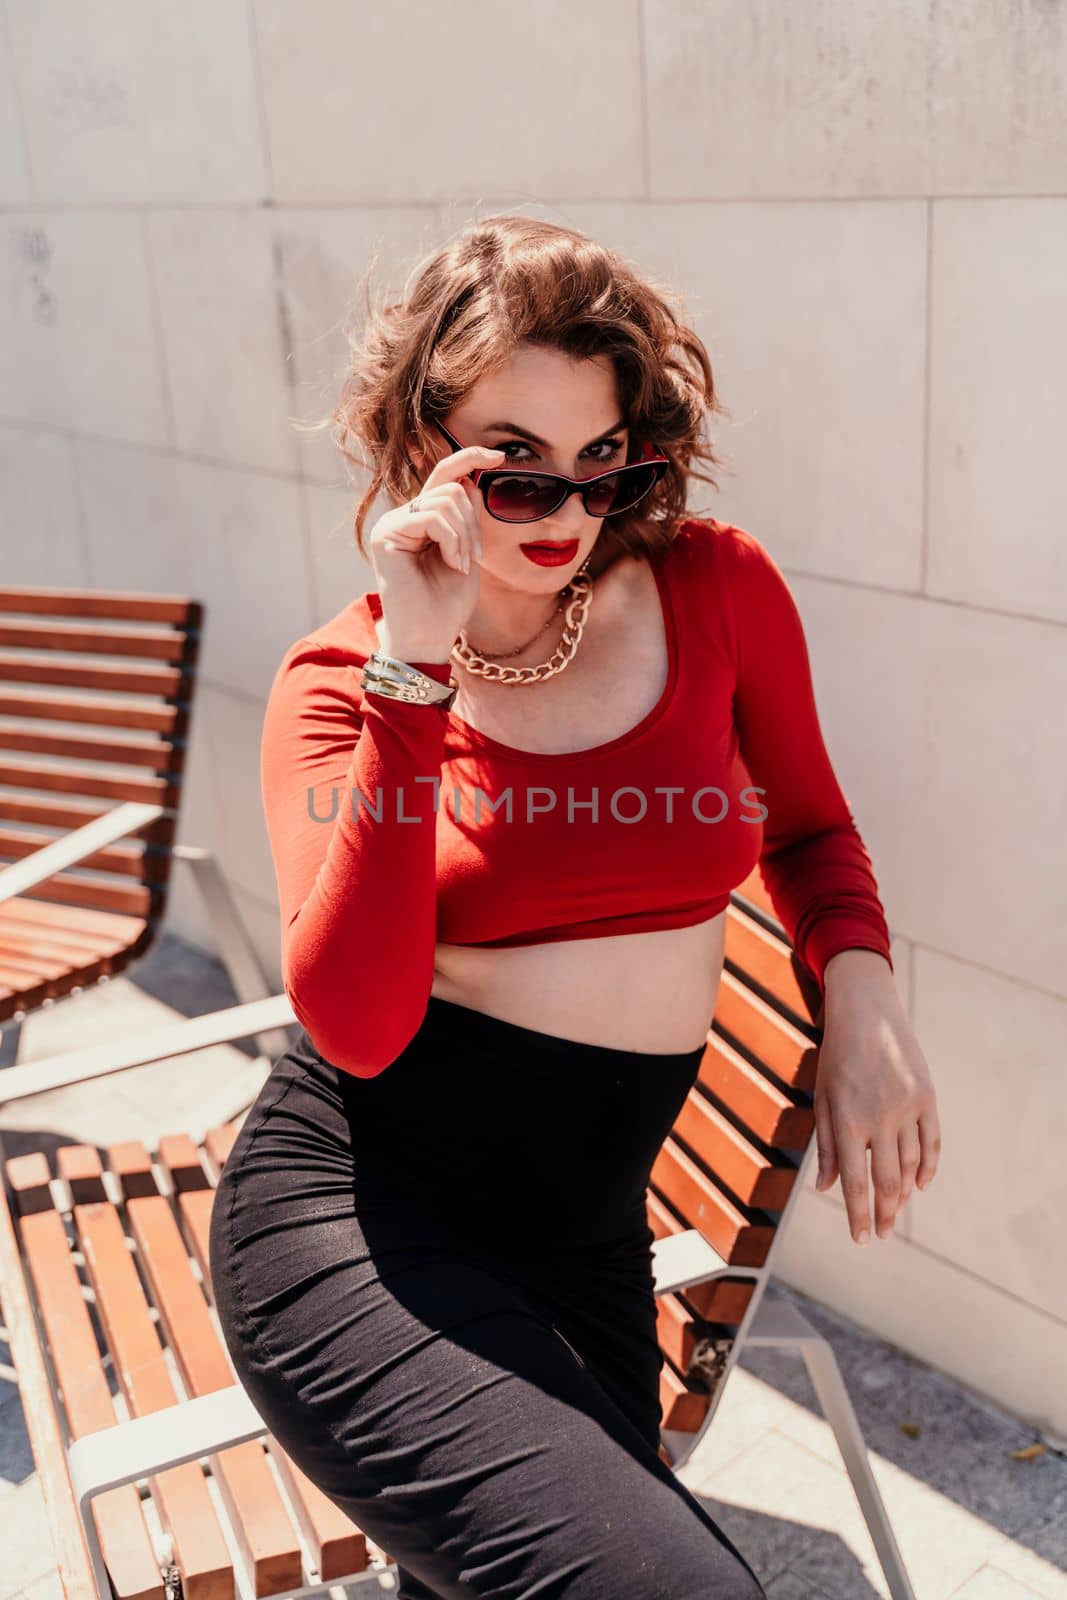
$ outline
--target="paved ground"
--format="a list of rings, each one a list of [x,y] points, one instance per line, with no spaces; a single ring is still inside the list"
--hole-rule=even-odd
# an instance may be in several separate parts
[[[811,1301],[792,1296],[832,1340],[869,1444],[873,1466],[920,1600],[1067,1600],[1067,1459],[1051,1450],[1021,1463],[1011,1453],[1034,1442],[1032,1430]],[[734,1372],[708,1438],[681,1475],[757,1568],[771,1600],[866,1600],[889,1594],[832,1437],[817,1411],[802,1362],[775,1352],[752,1352]],[[38,1097],[0,1112],[5,1154],[77,1140],[100,1143],[184,1128],[196,1133],[233,1115],[253,1097],[263,1076],[244,1049],[224,1047],[85,1088]],[[21,1061],[114,1036],[116,1029],[215,1009],[232,1002],[232,993],[218,965],[169,936],[137,969],[137,981],[122,979],[30,1019],[22,1030]],[[0,1600],[60,1600],[38,1486],[5,1344],[0,1345]]]

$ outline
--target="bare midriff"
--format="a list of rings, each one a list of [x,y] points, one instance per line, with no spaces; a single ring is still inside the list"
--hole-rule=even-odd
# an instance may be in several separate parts
[[[723,962],[725,911],[686,928],[498,948],[437,944],[431,993],[529,1028],[593,1044],[652,1053],[684,1052],[697,1047],[706,1036],[716,1001]]]
[[[431,994],[543,1032],[603,1046],[655,1053],[683,1052],[697,1047],[705,1037],[714,1008],[723,962],[725,911],[688,927],[500,947],[437,943]],[[599,577],[586,635],[566,671],[532,689],[499,684],[462,672],[454,711],[470,726],[495,739],[511,742],[520,709],[522,747],[540,753],[567,753],[614,738],[640,722],[663,693],[669,665],[664,619],[655,577],[647,560],[623,556]]]

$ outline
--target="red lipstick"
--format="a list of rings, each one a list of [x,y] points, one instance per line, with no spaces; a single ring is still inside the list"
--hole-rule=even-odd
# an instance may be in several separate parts
[[[525,557],[536,564],[543,566],[558,566],[567,564],[573,560],[578,553],[579,539],[572,539],[567,541],[548,541],[523,543],[519,547]]]

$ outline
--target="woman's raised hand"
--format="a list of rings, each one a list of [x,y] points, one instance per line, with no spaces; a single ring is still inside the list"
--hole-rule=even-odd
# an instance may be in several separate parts
[[[482,555],[477,489],[466,478],[472,470],[497,466],[507,457],[503,451],[472,445],[446,455],[436,463],[413,500],[387,512],[376,522],[369,536],[369,554],[376,575],[383,614],[378,630],[381,651],[407,661],[445,661],[473,610],[479,587],[479,565]]]

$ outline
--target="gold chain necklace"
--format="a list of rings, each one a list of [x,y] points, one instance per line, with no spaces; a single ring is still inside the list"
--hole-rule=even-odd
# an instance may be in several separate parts
[[[570,600],[565,602],[565,618],[562,638],[553,655],[546,661],[535,666],[513,667],[490,661],[473,649],[468,640],[465,629],[461,628],[451,654],[467,671],[494,681],[512,684],[522,684],[542,681],[564,670],[573,658],[583,634],[592,598],[593,578],[582,568],[560,593],[572,592]]]

